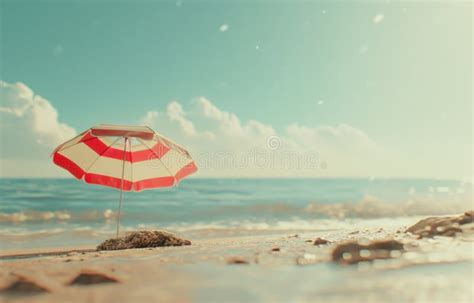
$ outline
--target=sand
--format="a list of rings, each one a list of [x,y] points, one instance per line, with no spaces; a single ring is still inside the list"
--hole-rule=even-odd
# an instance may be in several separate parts
[[[0,264],[0,302],[313,302],[317,301],[334,302],[402,302],[472,302],[474,298],[472,284],[473,280],[474,238],[470,221],[461,226],[462,231],[448,237],[436,235],[425,237],[404,232],[409,226],[395,223],[388,227],[384,226],[365,228],[357,226],[341,230],[318,232],[303,232],[295,230],[285,230],[256,234],[252,231],[222,232],[214,230],[202,233],[200,238],[188,237],[193,245],[102,251],[95,251],[94,247],[62,248],[41,256],[24,255],[31,252],[3,252]],[[347,252],[364,257],[354,262],[342,262],[333,256],[338,249],[342,251],[340,258]],[[371,255],[379,257],[370,259]]]

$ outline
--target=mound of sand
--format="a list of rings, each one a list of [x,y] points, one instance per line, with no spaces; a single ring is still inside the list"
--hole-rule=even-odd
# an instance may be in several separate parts
[[[92,271],[83,271],[74,278],[69,284],[70,285],[90,285],[95,284],[112,283],[116,283],[120,282],[114,277],[110,275],[103,273]]]
[[[467,211],[462,215],[458,216],[444,217],[432,217],[424,219],[418,222],[414,225],[408,228],[405,232],[411,233],[416,235],[420,238],[426,237],[441,236],[448,236],[452,237],[456,235],[456,233],[460,233],[464,231],[472,231],[472,225],[474,222],[474,211]]]
[[[51,291],[47,288],[27,277],[25,277],[19,276],[17,279],[8,286],[0,291],[0,292],[8,294],[35,294],[47,292]]]
[[[137,231],[129,233],[124,236],[117,238],[109,239],[97,246],[97,250],[116,250],[136,248],[158,247],[167,246],[176,246],[191,245],[191,241],[179,238],[173,234],[162,231]]]

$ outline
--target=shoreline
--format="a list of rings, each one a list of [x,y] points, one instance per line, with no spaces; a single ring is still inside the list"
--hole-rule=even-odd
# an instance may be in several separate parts
[[[94,248],[61,248],[56,248],[35,249],[27,250],[20,250],[22,251],[15,250],[3,252],[0,252],[0,262],[5,261],[19,259],[23,259],[43,257],[57,256],[66,255],[72,253],[88,253],[98,251]]]

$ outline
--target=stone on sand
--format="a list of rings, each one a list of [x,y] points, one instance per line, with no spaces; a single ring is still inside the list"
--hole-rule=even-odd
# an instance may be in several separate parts
[[[313,243],[313,245],[317,245],[317,246],[321,245],[325,245],[330,243],[329,241],[323,238],[318,237],[318,238],[315,239]]]
[[[474,211],[468,211],[463,214],[459,216],[441,217],[432,217],[424,219],[418,222],[414,225],[410,227],[406,230],[407,233],[411,233],[418,236],[419,238],[428,237],[439,236],[443,236],[454,237],[458,233],[460,233],[466,230],[463,225],[467,226],[468,225],[474,223]]]
[[[352,241],[339,244],[332,252],[332,261],[343,264],[353,264],[364,261],[370,261],[378,259],[389,259],[400,253],[404,248],[403,243],[390,239],[385,240],[380,240],[363,243],[356,241]]]
[[[239,256],[235,256],[227,259],[227,264],[249,264],[250,262],[246,259],[243,257]]]
[[[178,237],[170,233],[162,231],[137,231],[135,232],[131,232],[122,237],[109,239],[100,244],[97,248],[97,250],[115,250],[137,248],[159,247],[166,246],[178,246],[191,245],[190,241]]]

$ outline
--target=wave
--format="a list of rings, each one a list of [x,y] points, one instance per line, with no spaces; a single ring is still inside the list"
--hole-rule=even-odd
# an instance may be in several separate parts
[[[127,218],[133,222],[154,222],[166,217],[168,223],[193,223],[198,220],[207,222],[221,220],[225,221],[249,218],[265,218],[269,220],[283,221],[296,216],[308,219],[320,219],[329,218],[333,219],[358,218],[388,218],[410,216],[419,216],[442,215],[460,213],[474,208],[473,202],[470,192],[465,194],[448,196],[442,198],[430,196],[416,196],[400,202],[389,202],[373,196],[367,195],[357,202],[347,202],[331,203],[313,202],[304,204],[282,203],[284,202],[252,204],[248,203],[224,204],[212,202],[207,203],[199,202],[188,205],[184,204],[178,209],[173,201],[165,204],[174,208],[167,208],[167,215],[163,215],[162,208],[150,208],[139,206],[126,213]],[[105,210],[75,211],[70,210],[52,211],[25,211],[9,213],[0,211],[0,223],[13,223],[18,224],[32,222],[44,222],[48,221],[84,223],[91,222],[107,222],[115,220],[117,212],[110,209]]]
[[[99,219],[106,219],[106,220],[115,218],[116,214],[113,210],[108,209],[102,212],[98,211],[93,211],[77,213],[73,213],[69,211],[29,211],[10,213],[4,213],[0,212],[0,222],[18,223],[32,221],[48,221],[52,220],[61,221],[68,221],[74,218],[75,220],[84,221],[93,221]]]
[[[458,196],[444,199],[436,199],[429,197],[420,197],[409,199],[403,202],[392,203],[381,200],[373,196],[368,195],[356,203],[339,203],[327,204],[315,202],[309,204],[304,210],[309,213],[321,215],[333,218],[377,218],[388,217],[415,216],[445,215],[450,214],[460,213],[474,208],[472,197],[468,195],[461,197]]]

